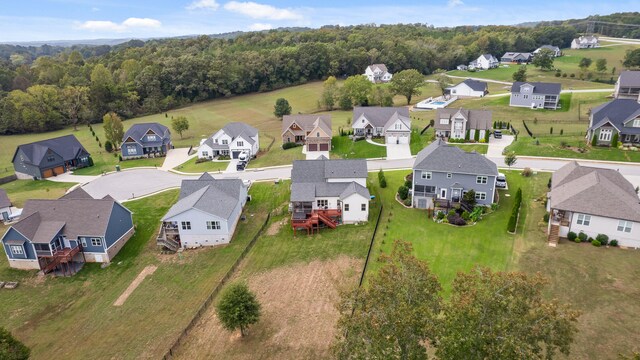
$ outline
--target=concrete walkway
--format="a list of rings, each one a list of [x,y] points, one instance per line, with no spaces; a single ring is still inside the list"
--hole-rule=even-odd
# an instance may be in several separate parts
[[[168,151],[162,166],[160,169],[167,171],[176,167],[177,166],[182,164],[197,156],[197,152],[192,155],[188,155],[189,148],[176,148]]]
[[[503,156],[503,152],[505,148],[513,142],[515,137],[512,135],[503,135],[501,139],[495,139],[492,135],[489,140],[487,152],[487,157],[492,158],[498,158]]]
[[[376,142],[369,138],[366,138],[366,142],[370,143],[370,144],[378,146],[385,147],[388,145],[384,144],[383,144]]]

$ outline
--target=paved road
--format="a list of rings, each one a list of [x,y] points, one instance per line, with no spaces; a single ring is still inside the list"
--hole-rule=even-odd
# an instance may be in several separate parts
[[[472,77],[455,76],[447,74],[445,75],[448,76],[448,77],[458,79],[470,79],[480,81],[488,82],[506,85],[513,85],[513,83],[511,82],[502,81],[489,79]]]
[[[625,44],[640,45],[640,39],[634,39],[618,38],[604,37],[600,37],[600,40],[603,41]]]

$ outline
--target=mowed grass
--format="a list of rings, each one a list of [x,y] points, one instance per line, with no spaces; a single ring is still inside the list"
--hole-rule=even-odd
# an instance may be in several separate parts
[[[17,280],[22,283],[15,291],[0,291],[0,325],[9,329],[32,349],[32,359],[64,358],[160,358],[189,321],[209,293],[236,259],[263,223],[269,211],[282,200],[287,187],[268,184],[255,184],[250,191],[254,200],[247,205],[244,212],[248,220],[239,224],[232,242],[226,246],[185,252],[181,255],[161,255],[154,244],[160,219],[177,198],[179,192],[175,190],[124,204],[134,213],[136,232],[109,267],[102,269],[98,264],[88,264],[75,276],[67,278],[39,277],[32,271],[21,271],[9,269],[4,255],[0,261],[0,279],[5,280]],[[157,271],[142,282],[121,307],[113,307],[113,303],[143,268],[150,265],[158,266]],[[61,341],[60,333],[73,334],[73,341]]]
[[[16,180],[14,181],[0,185],[0,188],[6,191],[13,205],[17,207],[23,207],[26,200],[31,199],[55,199],[60,197],[65,194],[68,189],[72,187],[75,183],[56,182],[50,181]]]
[[[528,136],[525,132],[521,132],[517,140],[507,147],[506,151],[513,151],[520,155],[524,155],[548,157],[573,158],[584,159],[613,161],[640,162],[640,152],[636,151],[624,151],[616,148],[604,147],[588,145],[584,136],[576,135],[555,136],[549,135],[539,136],[534,139]],[[582,153],[577,150],[579,146],[586,146],[586,152]]]
[[[332,153],[335,157],[344,159],[363,158],[377,158],[386,157],[386,146],[380,146],[369,143],[364,140],[354,141],[347,136],[334,136],[332,140]]]
[[[197,157],[196,157],[180,165],[175,167],[174,170],[189,173],[217,172],[224,171],[229,166],[229,161],[208,161],[196,163]]]

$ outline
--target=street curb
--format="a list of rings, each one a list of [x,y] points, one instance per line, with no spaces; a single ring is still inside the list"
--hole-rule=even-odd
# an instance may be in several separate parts
[[[568,161],[587,162],[597,163],[625,165],[640,166],[640,162],[630,162],[612,161],[592,159],[567,158],[546,157],[527,156],[518,156],[519,159],[548,160]]]

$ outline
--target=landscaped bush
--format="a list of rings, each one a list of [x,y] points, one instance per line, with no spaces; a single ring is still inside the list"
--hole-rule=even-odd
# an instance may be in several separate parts
[[[617,247],[618,245],[618,240],[614,239],[610,241],[609,245],[613,247]]]
[[[472,189],[471,189],[464,194],[461,201],[470,207],[474,207],[476,204],[476,200],[475,195],[476,197],[475,191]]]
[[[550,215],[548,212],[546,212],[543,217],[543,221],[546,223],[550,222],[549,221]]]
[[[578,237],[578,235],[574,232],[570,231],[567,235],[568,240],[573,241],[575,241]]]
[[[382,188],[386,188],[387,186],[386,178],[384,173],[381,168],[378,173],[379,186]]]
[[[596,241],[597,241],[601,244],[606,246],[607,245],[609,241],[609,237],[607,235],[603,234],[598,234],[596,237]]]
[[[572,73],[568,76],[571,78],[575,78],[575,73]]]
[[[438,211],[436,216],[437,220],[443,220],[445,218],[446,214],[444,212],[440,211]]]
[[[218,158],[218,160],[230,160],[230,156],[228,155],[220,155]]]
[[[517,192],[515,197],[511,216],[510,216],[508,224],[508,231],[512,233],[516,232],[519,210],[521,205],[522,199],[522,191],[520,187]]]
[[[113,147],[112,143],[108,140],[105,143],[105,149],[107,152],[111,152],[113,151]]]
[[[588,237],[585,233],[581,232],[578,235],[578,239],[582,241],[586,241],[588,238]]]
[[[591,243],[593,246],[600,247],[601,245],[601,244],[598,240],[595,240],[591,241]]]
[[[588,237],[587,241],[591,243],[594,241],[596,240],[591,237]]]
[[[300,146],[302,146],[294,142],[287,142],[282,145],[282,147],[284,150],[296,147]]]
[[[404,186],[400,186],[398,190],[398,195],[401,200],[405,200],[408,198],[409,188],[403,185]]]
[[[563,73],[562,76],[564,78],[568,77],[567,76],[567,73]]]
[[[453,211],[453,215],[449,214],[447,217],[448,223],[459,226],[463,226],[466,225],[466,221],[458,214],[454,212]]]
[[[474,222],[476,222],[480,220],[482,216],[486,209],[486,207],[482,206],[475,206],[473,210],[470,215],[470,220]]]
[[[412,188],[412,181],[410,180],[405,180],[404,186],[410,189]]]
[[[412,201],[411,198],[408,198],[404,200],[403,203],[406,206],[410,206],[412,205]]]
[[[522,172],[522,175],[525,177],[530,177],[533,173],[532,169],[528,167],[525,167]]]
[[[462,212],[461,216],[465,221],[468,221],[470,218],[470,213],[467,211],[463,211],[463,214]]]
[[[119,153],[118,156],[119,161],[122,161],[123,160],[121,155]]]

